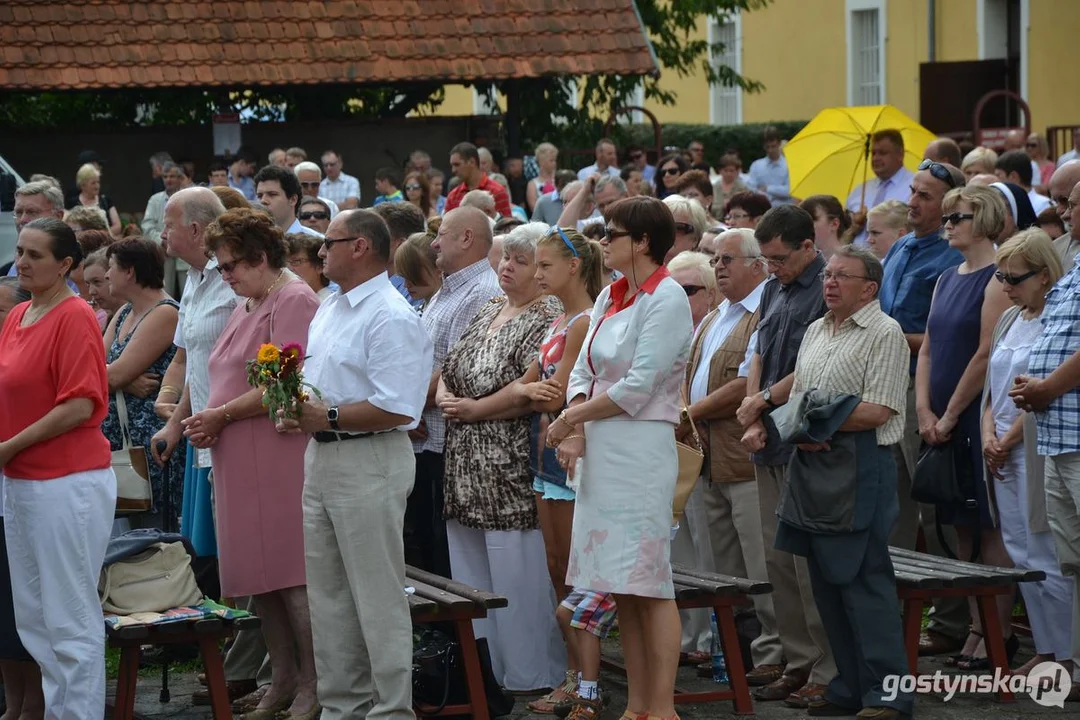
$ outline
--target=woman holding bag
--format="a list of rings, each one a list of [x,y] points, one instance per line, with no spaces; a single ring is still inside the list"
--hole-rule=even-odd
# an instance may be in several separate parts
[[[681,408],[680,392],[694,327],[687,295],[662,264],[675,239],[675,223],[669,207],[655,198],[634,197],[620,200],[609,209],[607,231],[602,242],[604,264],[624,276],[601,292],[593,309],[590,326],[568,385],[569,407],[548,428],[548,443],[557,447],[559,460],[578,484],[567,584],[613,594],[618,605],[622,646],[627,670],[628,704],[623,716],[632,720],[640,716],[676,717],[672,701],[680,648],[680,628],[669,557],[673,499],[679,467],[675,436]]]
[[[67,286],[67,276],[83,259],[73,230],[56,218],[41,218],[26,225],[19,234],[15,263],[21,287],[31,292],[32,299],[13,308],[0,333],[0,466],[4,475],[4,516],[17,629],[25,648],[41,667],[46,717],[70,720],[104,717],[105,699],[104,635],[97,583],[109,539],[116,502],[116,484],[109,445],[99,429],[108,409],[108,381],[99,325],[92,309]]]

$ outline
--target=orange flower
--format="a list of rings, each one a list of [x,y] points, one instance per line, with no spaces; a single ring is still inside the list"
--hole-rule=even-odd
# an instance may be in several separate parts
[[[260,363],[271,363],[278,360],[281,354],[278,348],[272,344],[265,344],[260,347],[257,356],[257,361]]]

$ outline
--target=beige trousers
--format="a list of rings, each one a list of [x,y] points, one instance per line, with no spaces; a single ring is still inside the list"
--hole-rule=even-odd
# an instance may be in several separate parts
[[[759,501],[758,483],[752,478],[743,481],[715,483],[705,486],[704,501],[707,514],[714,568],[718,573],[760,581],[769,581]],[[751,597],[762,632],[750,645],[755,666],[783,664],[783,649],[778,629],[772,593]]]
[[[1064,576],[1073,581],[1071,644],[1071,652],[1074,665],[1073,676],[1074,681],[1080,682],[1080,451],[1046,458],[1045,471],[1045,488],[1048,521],[1054,538],[1058,561]]]
[[[405,588],[403,529],[406,502],[414,481],[415,457],[405,432],[395,431],[362,438],[330,443],[310,442],[305,453],[304,531],[307,583],[322,720],[356,720],[413,719],[411,675],[412,655],[412,624]]]
[[[809,673],[809,683],[827,685],[837,674],[836,665],[815,603],[806,559],[774,549],[778,522],[776,511],[787,481],[787,467],[782,466],[755,466],[765,557],[769,580],[774,588],[772,596],[780,639],[787,662],[787,673],[797,670]]]

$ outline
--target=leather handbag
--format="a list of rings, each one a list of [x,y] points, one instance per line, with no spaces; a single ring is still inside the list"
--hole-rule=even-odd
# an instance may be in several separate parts
[[[938,509],[949,512],[966,511],[978,512],[978,504],[975,494],[975,470],[971,456],[971,445],[967,438],[959,439],[955,438],[940,445],[930,446],[924,444],[911,479],[910,497],[916,501],[935,505]],[[953,559],[958,558],[946,541],[941,524],[941,512],[935,512],[936,534],[946,555]],[[975,562],[981,553],[981,533],[974,533],[970,562]]]
[[[694,421],[686,411],[695,445],[691,446],[676,440],[676,445],[678,460],[678,473],[673,503],[673,521],[677,524],[682,516],[690,496],[700,475],[704,459],[704,453],[701,439]],[[684,402],[684,411],[687,409]]]
[[[116,477],[117,487],[116,514],[125,514],[147,512],[152,509],[152,491],[149,479],[149,470],[145,448],[141,447],[134,447],[131,441],[129,421],[125,399],[122,391],[116,391],[116,404],[123,445],[122,449],[112,452],[111,466]]]
[[[456,705],[468,702],[468,685],[459,643],[438,630],[428,629],[414,637],[413,667],[412,671],[414,708],[418,716],[428,717],[441,714],[448,705]],[[514,698],[499,685],[493,672],[486,638],[477,638],[476,642],[484,688],[490,717],[501,717],[512,713],[515,703]]]
[[[191,556],[181,542],[163,543],[158,542],[143,551],[120,560],[103,568],[99,578],[98,591],[103,611],[120,615],[128,615],[140,612],[162,612],[172,608],[197,605],[203,597],[191,568]]]

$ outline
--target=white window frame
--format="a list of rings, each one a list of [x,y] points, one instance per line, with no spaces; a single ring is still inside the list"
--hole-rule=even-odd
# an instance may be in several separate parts
[[[988,7],[988,0],[976,0],[976,22],[978,50],[978,59],[983,60],[1003,57],[1002,53],[1007,51],[1007,45],[1003,48],[996,27],[992,33],[988,21],[1000,21],[999,8],[1001,4],[1000,0],[990,0],[995,6],[991,11]],[[1029,64],[1030,0],[1020,0],[1019,18],[1020,24],[1020,61],[1021,65],[1019,74],[1020,94],[1027,101],[1029,90]],[[987,42],[993,34],[993,43]],[[990,43],[995,47],[987,47]],[[992,13],[994,17],[988,17]]]
[[[879,104],[887,104],[887,84],[886,43],[888,35],[887,30],[887,0],[845,0],[846,63],[847,101],[848,106],[855,106],[855,98],[853,54],[855,49],[853,43],[853,13],[859,11],[876,10],[878,14],[878,46],[880,77],[880,93]]]
[[[496,88],[496,94],[494,104],[491,103],[486,93],[480,93],[476,86],[471,87],[473,99],[473,115],[501,115],[502,112],[498,104],[498,91]]]
[[[741,124],[743,120],[743,89],[737,86],[731,88],[720,85],[713,85],[709,88],[709,123],[715,125],[719,124],[719,120],[724,114],[721,109],[722,105],[734,99],[735,108],[734,117],[732,124]],[[710,46],[718,40],[717,31],[720,25],[730,24],[734,26],[734,43],[725,49],[733,56],[734,61],[730,66],[737,73],[741,75],[742,71],[743,40],[742,36],[741,13],[737,11],[724,17],[722,21],[711,18],[707,18],[707,39]]]

